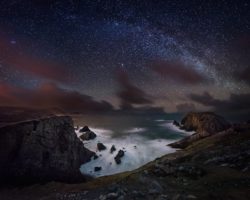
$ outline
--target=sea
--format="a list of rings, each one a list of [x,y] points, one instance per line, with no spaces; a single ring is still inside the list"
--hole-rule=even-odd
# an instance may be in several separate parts
[[[174,125],[173,124],[173,120],[177,120],[181,117],[179,116],[163,114],[137,115],[128,114],[118,115],[95,115],[81,115],[73,117],[75,126],[79,128],[87,125],[97,136],[95,139],[87,141],[81,141],[84,143],[85,147],[93,151],[98,155],[97,159],[92,158],[90,162],[83,164],[80,169],[81,173],[97,177],[115,174],[117,173],[134,170],[157,158],[167,154],[175,152],[177,150],[168,146],[168,144],[179,140],[189,135],[193,134],[193,132],[187,132]],[[121,164],[116,164],[114,158],[120,149],[126,153],[121,159]],[[108,149],[101,151],[97,151],[97,143],[99,142],[103,143]],[[111,145],[115,145],[116,151],[112,153],[110,151]],[[101,167],[101,171],[95,171],[94,167]],[[78,137],[82,134],[76,129],[76,133]]]

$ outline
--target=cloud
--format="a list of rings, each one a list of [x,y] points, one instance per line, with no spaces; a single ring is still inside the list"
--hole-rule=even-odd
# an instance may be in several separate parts
[[[0,83],[0,106],[12,106],[42,108],[59,108],[67,112],[77,112],[81,113],[94,112],[99,112],[112,111],[113,107],[109,102],[103,101],[99,102],[94,100],[91,96],[85,95],[75,91],[71,91],[63,89],[52,83],[43,83],[40,87],[33,89],[28,89],[20,88],[12,86],[2,83]]]
[[[144,91],[137,87],[133,85],[130,81],[128,77],[128,74],[123,71],[119,71],[117,74],[117,80],[119,84],[120,88],[120,89],[117,93],[117,95],[121,102],[121,108],[131,108],[133,104],[137,105],[153,104],[151,103],[153,103],[150,98]]]
[[[237,111],[242,111],[249,112],[250,110],[250,93],[244,94],[231,94],[229,98],[229,99],[222,100],[216,99],[209,94],[208,92],[204,92],[204,93],[200,95],[198,94],[190,94],[189,97],[192,100],[205,106],[208,106],[213,108],[214,110],[219,111],[230,111],[228,112]]]
[[[249,85],[250,85],[250,66],[248,67],[247,67],[240,72],[236,72],[235,74],[235,78],[238,80],[242,80],[243,81]]]
[[[171,61],[157,60],[159,61],[154,61],[149,64],[149,67],[154,71],[160,75],[168,79],[169,80],[175,81],[175,82],[183,84],[197,84],[201,83],[208,82],[208,80],[205,76],[201,74],[197,71],[191,66],[185,65],[184,63],[177,61]]]
[[[68,77],[69,72],[66,67],[66,66],[50,61],[45,61],[36,57],[30,55],[26,52],[23,50],[26,48],[24,45],[18,44],[20,43],[14,45],[12,44],[11,43],[9,39],[5,38],[0,35],[0,59],[1,63],[10,69],[20,71],[26,74],[34,75],[34,76],[50,80],[53,80],[61,82],[66,82],[70,81]]]
[[[184,104],[179,104],[176,106],[177,112],[189,112],[197,110],[196,109],[195,105],[191,103],[182,103]]]

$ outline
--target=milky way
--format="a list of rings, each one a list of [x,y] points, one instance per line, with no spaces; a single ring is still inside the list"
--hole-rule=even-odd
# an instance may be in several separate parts
[[[2,91],[6,91],[8,86],[37,91],[43,84],[52,83],[63,90],[91,96],[97,101],[105,100],[117,108],[124,100],[118,95],[123,89],[117,74],[121,72],[127,75],[130,86],[150,98],[151,106],[163,106],[165,111],[174,112],[179,108],[206,109],[216,108],[217,104],[207,105],[189,96],[197,95],[201,97],[208,93],[212,98],[230,102],[231,95],[245,95],[250,92],[249,83],[250,27],[250,15],[248,11],[250,6],[248,1],[152,1],[73,1],[28,1],[10,0],[0,2],[0,40],[1,44],[0,63],[0,74]],[[7,92],[2,92],[5,99]],[[129,94],[137,95],[131,92]]]

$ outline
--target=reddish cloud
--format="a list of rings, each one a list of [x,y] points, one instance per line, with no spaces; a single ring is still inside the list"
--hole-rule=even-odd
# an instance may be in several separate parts
[[[187,84],[196,84],[208,81],[206,77],[198,72],[190,66],[188,66],[183,63],[176,61],[172,61],[157,60],[159,61],[154,61],[149,64],[149,67],[154,71],[160,75],[170,80],[174,81],[178,83]]]
[[[120,90],[117,94],[117,95],[120,99],[122,108],[128,108],[132,107],[133,104],[140,105],[148,104],[152,104],[152,102],[149,97],[144,91],[139,88],[135,86],[129,81],[128,74],[123,71],[119,71],[117,74],[117,79],[120,86]]]
[[[109,111],[113,110],[113,106],[109,103],[105,101],[98,102],[94,100],[91,96],[85,95],[78,92],[66,90],[58,87],[57,85],[51,83],[47,83],[43,84],[38,88],[34,89],[27,89],[15,87],[1,83],[0,84],[0,106],[32,107],[37,108],[47,108],[45,109],[54,108],[59,108],[67,112],[77,112],[81,113],[94,112],[102,112]]]
[[[33,57],[25,52],[24,53],[25,46],[20,46],[20,44],[16,44],[14,45],[10,43],[10,40],[0,36],[0,60],[2,64],[7,66],[8,68],[18,70],[22,72],[46,79],[58,81],[62,82],[69,81],[68,75],[68,71],[67,71],[65,66],[60,65],[57,63],[50,61],[45,61],[41,59]]]

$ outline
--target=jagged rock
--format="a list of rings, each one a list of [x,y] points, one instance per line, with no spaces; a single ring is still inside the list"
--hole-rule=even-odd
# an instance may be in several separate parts
[[[102,170],[102,167],[95,167],[94,170],[96,172]]]
[[[178,123],[175,119],[173,122],[173,125],[180,127],[179,121]]]
[[[96,153],[93,157],[95,161],[98,157],[98,156]]]
[[[35,181],[35,182],[56,180],[54,181],[76,181],[84,179],[79,170],[80,165],[89,161],[94,154],[94,153],[85,148],[82,142],[77,137],[75,133],[72,118],[65,116],[59,116],[52,117],[22,122],[5,126],[0,129],[0,181],[9,180],[13,181],[16,179],[22,181]]]
[[[194,142],[200,139],[217,133],[228,129],[231,127],[230,123],[229,123],[222,117],[211,112],[204,112],[202,113],[190,113],[185,116],[181,122],[182,125],[181,128],[187,131],[196,131],[196,133],[177,142],[169,144],[169,146],[176,148],[185,148]]]
[[[125,154],[123,150],[119,150],[118,154],[114,157],[116,158],[114,158],[116,163],[119,164],[121,163],[121,159],[124,155]]]
[[[96,138],[96,134],[95,133],[91,131],[86,131],[88,132],[85,132],[79,137],[83,140],[90,140]]]
[[[111,150],[110,148],[110,153],[112,153],[117,150],[116,149],[115,145],[112,145]]]
[[[87,132],[91,130],[87,127],[89,126],[84,126],[83,128],[78,131],[81,132]]]
[[[97,143],[97,148],[100,152],[101,151],[106,149],[106,146],[102,143],[98,142],[100,143]]]

